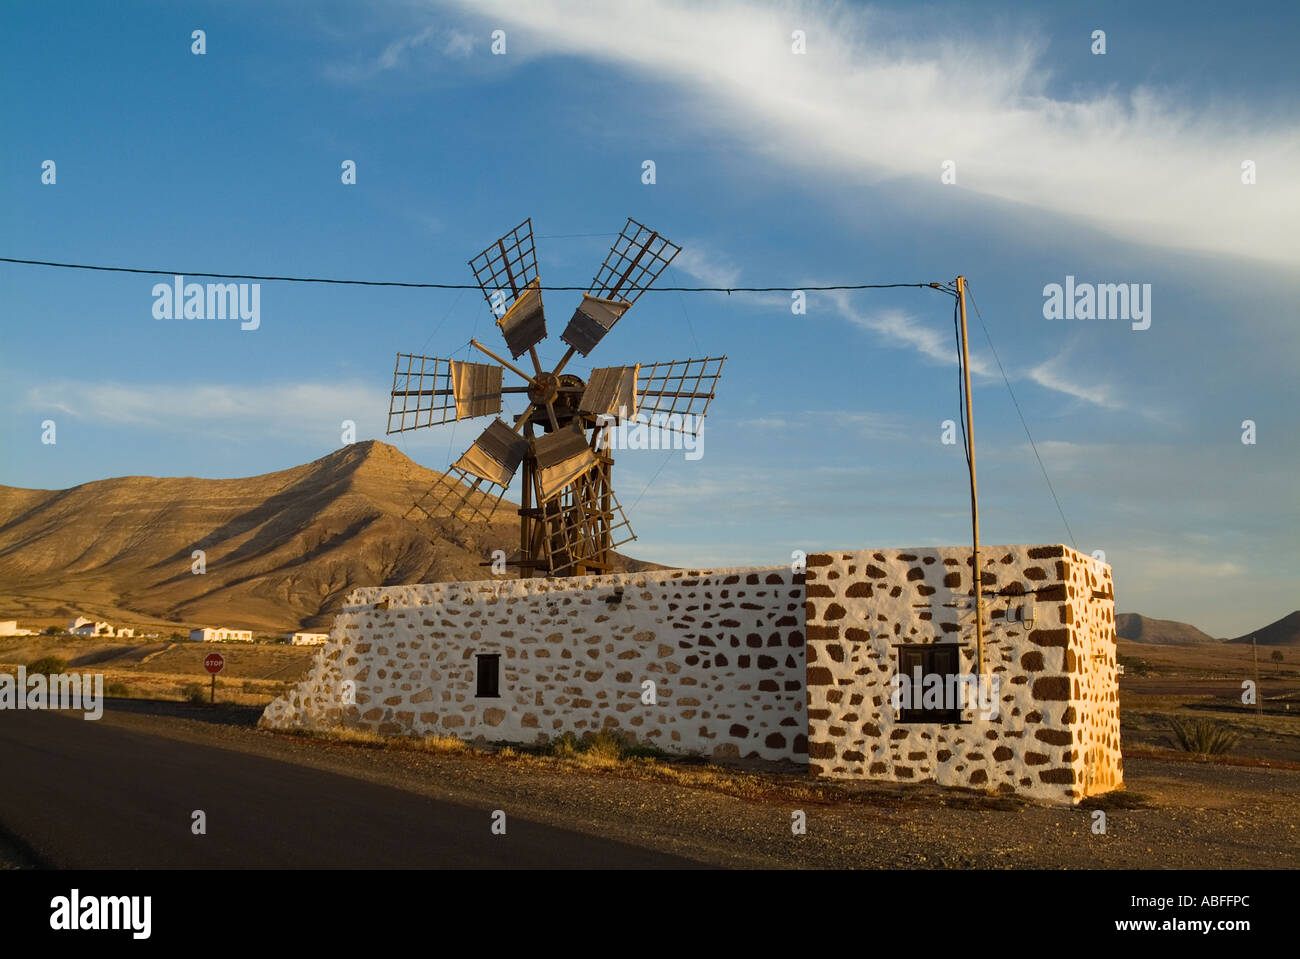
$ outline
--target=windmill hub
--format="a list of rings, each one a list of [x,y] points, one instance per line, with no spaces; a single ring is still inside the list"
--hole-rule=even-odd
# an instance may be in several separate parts
[[[527,395],[530,403],[540,406],[553,403],[558,399],[560,382],[559,378],[553,372],[543,371],[534,376],[529,386]]]
[[[610,571],[612,549],[635,538],[611,487],[612,455],[599,446],[601,419],[662,416],[663,428],[693,433],[711,401],[724,357],[594,368],[586,379],[562,371],[576,353],[586,358],[679,252],[677,245],[629,218],[560,337],[567,349],[552,371],[543,369],[536,347],[548,336],[531,224],[528,219],[469,261],[514,363],[472,339],[469,344],[495,362],[488,364],[398,353],[389,413],[389,434],[483,416],[496,417],[467,451],[412,508],[438,524],[449,514],[463,522],[488,522],[516,473],[522,469],[520,550],[508,563],[525,575],[567,576]],[[504,394],[525,394],[529,407],[510,426],[500,418]],[[504,386],[503,372],[519,377],[525,385]]]

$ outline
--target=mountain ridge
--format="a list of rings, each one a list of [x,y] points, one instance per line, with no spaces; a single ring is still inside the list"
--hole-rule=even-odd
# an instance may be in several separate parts
[[[129,620],[131,614],[187,625],[228,625],[259,629],[326,625],[350,590],[358,586],[487,578],[483,562],[493,549],[517,550],[518,526],[512,505],[503,500],[492,524],[460,528],[446,519],[403,518],[412,505],[442,475],[415,463],[389,444],[370,439],[338,449],[308,463],[252,477],[230,478],[124,476],[88,482],[65,490],[42,491],[0,486],[0,604],[7,616],[52,617],[87,612]],[[204,551],[204,573],[193,573],[195,550]],[[618,557],[618,568],[644,568],[651,565]]]

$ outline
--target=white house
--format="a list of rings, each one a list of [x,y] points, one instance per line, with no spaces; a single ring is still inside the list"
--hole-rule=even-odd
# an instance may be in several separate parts
[[[251,630],[244,630],[221,627],[205,627],[190,630],[190,641],[218,642],[237,641],[252,642],[253,635]]]
[[[74,635],[85,637],[104,636],[111,637],[115,635],[114,629],[110,623],[101,621],[83,620],[82,616],[77,618],[83,621],[78,625],[73,625],[69,631]]]
[[[305,645],[320,645],[326,643],[329,639],[329,633],[298,631],[289,634],[289,639],[291,644],[300,646]]]
[[[15,620],[0,621],[0,636],[17,636],[34,635],[34,631],[26,629],[19,629]]]

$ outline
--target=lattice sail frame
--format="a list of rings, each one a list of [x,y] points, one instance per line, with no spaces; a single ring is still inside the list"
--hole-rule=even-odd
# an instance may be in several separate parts
[[[521,295],[529,284],[539,279],[539,275],[531,219],[527,219],[468,261],[488,305],[496,316],[502,317]],[[493,296],[499,291],[503,294],[504,300],[499,304],[493,302]]]
[[[450,361],[441,358],[399,353],[396,362],[390,405],[387,434],[403,432],[451,422],[456,419],[456,406],[451,381]]]
[[[492,519],[508,487],[487,483],[488,488],[498,490],[494,496],[487,492],[480,492],[479,488],[486,482],[455,466],[450,466],[407,511],[404,517],[408,520],[417,512],[432,522],[449,519],[459,522],[463,528],[475,521],[487,523]]]
[[[722,366],[727,358],[723,356],[662,362],[639,365],[637,381],[637,419],[662,429],[694,435],[698,433],[715,393]]]
[[[627,301],[629,307],[636,302],[681,251],[680,247],[634,219],[630,217],[597,272],[587,294],[607,299]]]

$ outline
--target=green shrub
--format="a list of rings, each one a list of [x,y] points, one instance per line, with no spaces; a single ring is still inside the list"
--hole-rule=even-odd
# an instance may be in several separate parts
[[[121,698],[126,698],[130,696],[130,689],[125,683],[119,682],[112,682],[106,688],[106,695]]]
[[[195,704],[206,704],[209,700],[209,691],[204,688],[204,686],[198,683],[190,683],[183,688],[182,693],[186,701]]]
[[[1139,658],[1122,655],[1117,655],[1117,661],[1124,669],[1126,675],[1146,676],[1152,674],[1152,667],[1148,662]]]
[[[50,636],[61,635],[64,631],[64,629],[56,625],[48,626],[42,631],[41,635]]]
[[[1171,719],[1170,724],[1178,748],[1188,752],[1204,755],[1215,755],[1227,753],[1235,746],[1239,735],[1227,727],[1209,720],[1199,719],[1193,721],[1176,719]]]
[[[68,665],[66,660],[55,656],[44,656],[30,663],[26,667],[28,674],[40,674],[47,675],[64,673]]]

